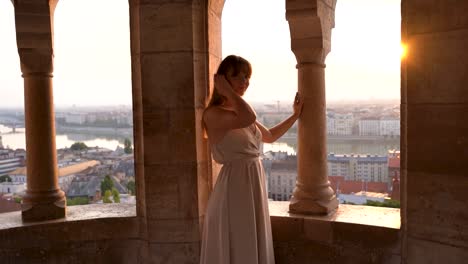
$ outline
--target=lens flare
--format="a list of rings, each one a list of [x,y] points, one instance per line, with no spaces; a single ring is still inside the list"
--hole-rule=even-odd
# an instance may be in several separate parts
[[[402,43],[400,45],[400,58],[402,59],[406,58],[407,54],[407,49],[408,49],[406,44]]]

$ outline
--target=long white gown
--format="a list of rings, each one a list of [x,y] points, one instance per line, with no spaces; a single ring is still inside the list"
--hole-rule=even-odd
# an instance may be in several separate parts
[[[201,257],[201,264],[274,264],[274,256],[271,227],[265,183],[265,177],[262,165],[259,159],[261,139],[261,131],[253,124],[252,126],[228,131],[222,140],[212,146],[213,157],[217,163],[223,164],[213,191],[209,200],[206,213],[202,238]]]

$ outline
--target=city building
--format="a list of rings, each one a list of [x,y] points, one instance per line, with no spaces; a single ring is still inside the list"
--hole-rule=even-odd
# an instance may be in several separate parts
[[[327,134],[330,135],[335,131],[335,121],[333,117],[333,114],[329,112],[327,112],[326,121],[327,130]]]
[[[391,191],[387,183],[379,182],[372,182],[358,181],[346,180],[344,176],[329,176],[329,181],[332,188],[338,194],[351,194],[356,193],[362,191],[368,192],[383,193],[390,193]]]
[[[400,168],[400,151],[396,150],[389,150],[388,153],[388,170],[389,180],[393,179],[395,177],[399,179],[400,179],[400,173],[401,175]]]
[[[349,194],[339,194],[338,197],[339,201],[340,199],[340,203],[348,203],[352,204],[361,205],[366,204],[368,200],[372,201],[383,202],[387,199],[389,199],[387,193],[380,193],[370,192],[360,191],[360,192]]]
[[[4,193],[13,194],[20,194],[24,192],[26,188],[26,184],[25,183],[15,182],[1,182],[0,185],[0,194],[6,194]]]
[[[5,175],[13,171],[19,167],[24,166],[25,162],[25,158],[22,152],[20,151],[16,151],[8,149],[0,149],[0,176]]]
[[[365,155],[342,155],[328,154],[328,174],[332,189],[339,193],[349,194],[361,191],[388,193],[391,191],[391,180],[388,179],[387,156]],[[286,156],[276,155],[283,158],[263,160],[267,182],[268,197],[273,200],[278,201],[289,201],[295,186],[297,175],[297,159],[295,155]],[[268,156],[275,156],[272,151]]]
[[[87,170],[100,164],[99,161],[93,160],[84,161],[70,165],[58,168],[58,182],[61,189],[66,192],[75,176],[80,173],[84,173]],[[16,184],[20,184],[26,187],[27,179],[27,167],[21,167],[8,174],[12,180],[12,183]]]
[[[84,113],[67,113],[64,115],[65,123],[70,124],[83,125],[86,121],[86,114]]]
[[[362,136],[376,136],[380,135],[380,120],[376,119],[362,119],[358,121],[359,131],[359,135]]]
[[[327,133],[330,135],[345,136],[352,135],[353,131],[354,119],[353,114],[350,113],[346,114],[332,113],[334,114],[329,114],[327,117]]]
[[[66,194],[67,198],[86,197],[90,199],[88,200],[96,202],[103,197],[100,190],[101,183],[105,176],[101,175],[87,174],[81,174],[76,176],[71,183]],[[111,179],[115,187],[119,193],[127,193],[127,188],[121,184],[118,178],[111,176]]]
[[[271,165],[271,169],[270,174],[266,175],[267,181],[268,197],[273,200],[278,201],[289,201],[292,193],[296,184],[297,172],[297,159],[295,158],[291,158],[283,160],[274,160]]]
[[[383,136],[400,136],[400,119],[393,119],[383,118],[381,119],[380,120],[380,135]]]
[[[389,185],[392,189],[391,194],[391,198],[394,200],[400,200],[400,180],[401,176],[400,159],[401,161],[400,151],[394,150],[389,150],[388,153],[388,165]]]
[[[344,176],[346,180],[356,181],[377,182],[388,182],[388,164],[386,156],[371,155],[349,154],[338,155],[331,153],[327,157],[329,175]]]

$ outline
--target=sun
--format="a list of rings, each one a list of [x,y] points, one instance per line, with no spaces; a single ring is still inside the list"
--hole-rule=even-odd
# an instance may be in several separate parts
[[[408,49],[406,44],[404,43],[400,43],[400,59],[404,59],[407,55],[407,49]]]

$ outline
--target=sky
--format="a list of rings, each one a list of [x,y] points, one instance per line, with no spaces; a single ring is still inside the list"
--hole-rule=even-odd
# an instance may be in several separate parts
[[[79,1],[59,1],[55,13],[54,101],[56,106],[131,105],[131,68],[128,15],[128,0],[81,0]],[[332,48],[326,59],[326,96],[328,101],[381,99],[400,99],[400,0],[338,0],[335,12],[335,27],[332,31]],[[296,60],[291,50],[288,24],[285,18],[285,0],[226,0],[222,17],[222,31],[223,57],[232,54],[240,55],[250,61],[253,67],[253,74],[250,81],[250,87],[245,95],[246,101],[271,103],[278,101],[291,102],[297,89],[297,77]],[[0,107],[23,107],[23,88],[15,35],[13,6],[9,0],[0,0],[0,100]],[[112,4],[112,12],[107,8]]]

